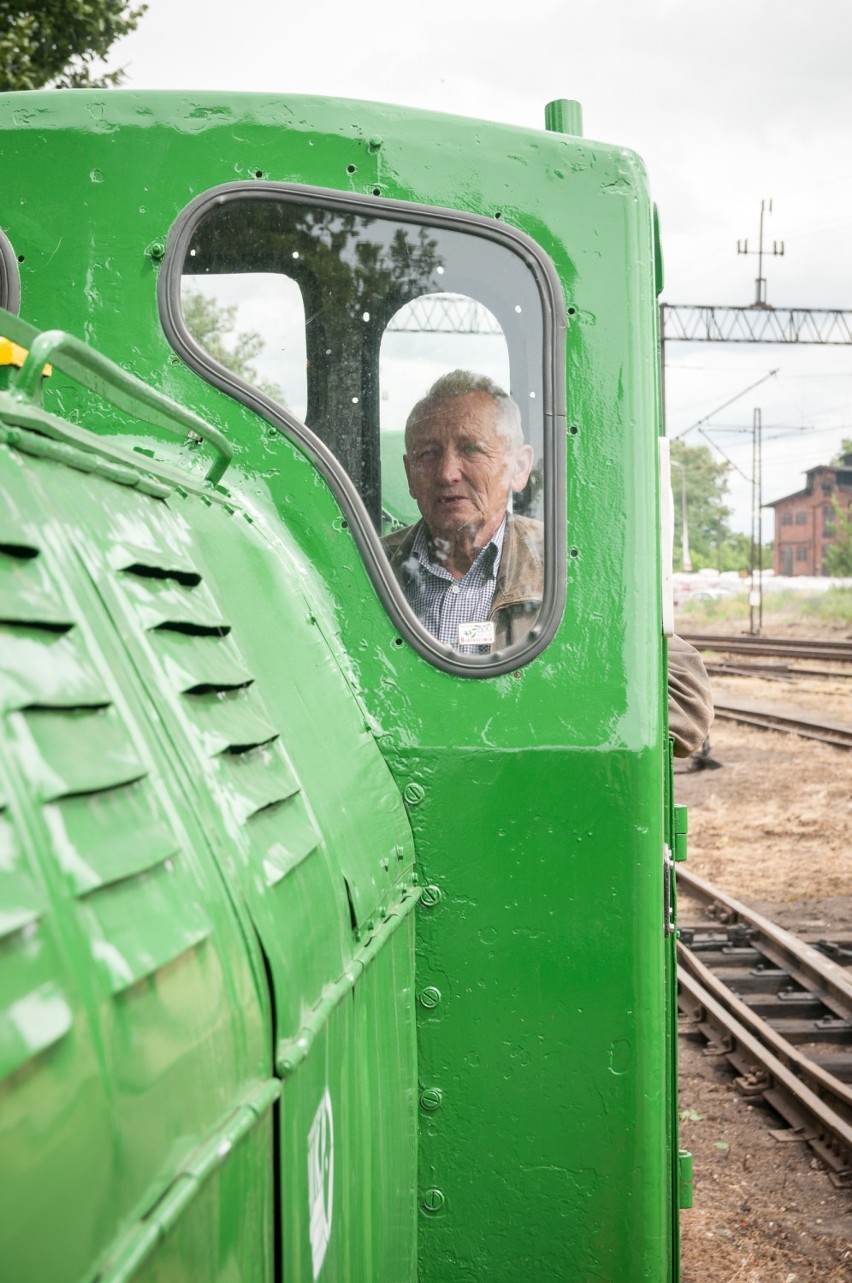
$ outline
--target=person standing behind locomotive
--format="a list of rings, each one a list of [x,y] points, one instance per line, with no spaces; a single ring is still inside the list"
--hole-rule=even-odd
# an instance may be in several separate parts
[[[532,447],[524,442],[519,405],[488,377],[457,369],[439,378],[412,410],[406,423],[404,464],[410,492],[422,514],[420,522],[384,537],[383,543],[395,575],[416,615],[438,640],[464,654],[485,653],[523,639],[535,623],[541,608],[544,578],[542,522],[509,512],[510,496],[525,488],[534,461]],[[675,635],[669,642],[668,694],[669,728],[678,757],[688,756],[703,745],[714,717],[710,682],[698,651]]]
[[[464,654],[485,653],[523,639],[538,618],[543,592],[543,523],[507,512],[511,495],[525,488],[533,463],[533,448],[524,442],[519,406],[487,376],[456,370],[441,377],[411,411],[406,424],[404,465],[411,495],[416,501],[423,520],[383,540],[392,568],[414,612],[438,640]]]

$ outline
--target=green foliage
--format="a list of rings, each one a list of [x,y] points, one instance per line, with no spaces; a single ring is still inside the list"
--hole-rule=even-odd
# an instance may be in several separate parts
[[[834,587],[825,592],[813,597],[807,597],[802,604],[801,613],[809,616],[813,616],[823,623],[837,623],[845,626],[852,625],[852,589],[840,587]]]
[[[852,577],[852,506],[844,507],[835,494],[832,501],[835,514],[834,524],[835,536],[834,540],[828,548],[825,558],[825,566],[829,575],[835,577]]]
[[[723,502],[728,488],[727,475],[730,465],[716,460],[708,446],[688,446],[678,439],[671,442],[672,475],[675,521],[675,544],[674,565],[680,569],[683,488],[685,483],[687,522],[690,552],[694,569],[709,567],[737,569],[740,564],[740,547],[735,544],[728,560],[734,563],[719,566],[719,552],[731,542],[746,537],[733,535],[728,524],[732,510]]]
[[[262,354],[265,344],[261,335],[254,331],[234,332],[237,306],[220,304],[211,298],[191,289],[184,289],[182,296],[183,315],[188,329],[205,352],[240,378],[283,405],[283,391],[277,384],[263,378],[259,373],[255,363]]]
[[[143,3],[132,8],[132,0],[43,0],[38,4],[17,4],[12,0],[0,0],[0,91],[30,90],[42,87],[68,88],[103,87],[119,84],[124,73],[119,70],[94,78],[90,63],[104,58],[114,42],[135,29],[147,6]]]
[[[837,467],[844,466],[846,456],[852,455],[852,438],[844,438],[841,442],[839,449],[830,461],[830,466]]]
[[[805,618],[818,626],[852,625],[852,588],[833,588],[823,592],[783,591],[765,590],[763,600],[763,630],[769,635],[774,628],[799,623]],[[690,601],[687,597],[678,609],[677,618],[679,631],[723,631],[745,625],[749,619],[748,595],[744,589],[731,596],[719,599]]]

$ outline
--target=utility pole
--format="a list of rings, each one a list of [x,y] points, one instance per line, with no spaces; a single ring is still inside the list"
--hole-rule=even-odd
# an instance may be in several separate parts
[[[749,629],[750,635],[757,635],[761,632],[763,620],[763,557],[762,534],[762,426],[761,409],[755,408],[753,412],[752,440],[752,510],[750,556]],[[755,574],[757,568],[757,587]]]
[[[784,256],[784,242],[773,241],[771,251],[764,251],[764,217],[772,211],[772,200],[761,200],[761,206],[759,228],[759,245],[758,250],[749,250],[747,240],[737,242],[737,254],[758,254],[758,276],[755,281],[756,289],[755,303],[751,306],[763,308],[769,307],[767,300],[766,280],[763,274],[763,261],[764,253],[770,253],[774,256]]]
[[[674,459],[670,459],[671,468],[676,468],[680,471],[681,477],[681,541],[682,573],[689,573],[693,570],[689,548],[689,540],[687,514],[686,465]]]
[[[682,549],[682,569],[684,573],[690,573],[692,569],[691,557],[689,547],[689,540],[687,514],[686,468],[684,463],[681,468]]]

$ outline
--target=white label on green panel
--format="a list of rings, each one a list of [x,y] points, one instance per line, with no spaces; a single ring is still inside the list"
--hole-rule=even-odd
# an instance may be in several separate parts
[[[308,1181],[311,1253],[314,1279],[318,1279],[332,1230],[334,1146],[332,1106],[329,1092],[326,1088],[314,1117],[308,1136]]]

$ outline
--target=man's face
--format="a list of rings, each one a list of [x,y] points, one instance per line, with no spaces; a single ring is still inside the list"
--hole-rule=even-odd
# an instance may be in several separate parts
[[[482,547],[498,529],[506,511],[510,491],[520,491],[526,485],[534,458],[531,446],[510,447],[498,428],[500,414],[498,404],[487,392],[474,392],[433,402],[428,415],[411,430],[404,462],[411,495],[415,498],[431,538],[453,541],[471,534]]]

